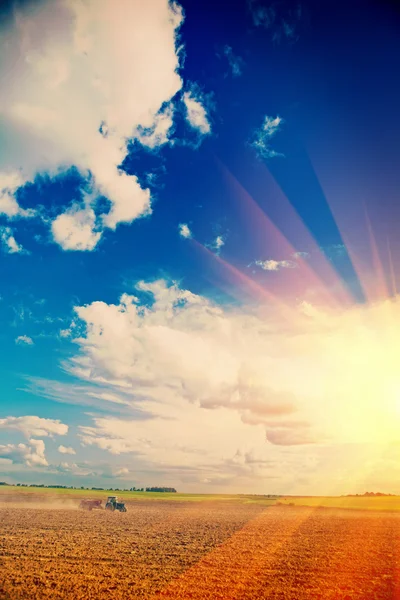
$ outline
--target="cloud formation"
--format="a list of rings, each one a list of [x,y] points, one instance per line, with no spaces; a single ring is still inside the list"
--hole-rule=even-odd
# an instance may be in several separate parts
[[[283,122],[280,116],[274,117],[265,116],[262,126],[254,132],[254,134],[250,144],[256,151],[259,156],[265,159],[284,156],[283,154],[276,151],[270,146],[270,141],[276,134],[280,128]]]
[[[27,252],[24,249],[15,239],[13,234],[13,230],[9,227],[0,227],[0,240],[2,243],[3,251],[9,254],[22,254]]]
[[[174,102],[178,102],[183,82],[179,74],[180,58],[177,36],[183,18],[180,6],[167,0],[156,0],[145,4],[123,0],[112,6],[108,0],[89,0],[84,3],[77,0],[45,0],[15,10],[13,23],[3,33],[0,51],[5,58],[0,69],[0,76],[4,84],[0,92],[0,110],[6,125],[7,150],[0,153],[0,213],[9,218],[34,216],[34,211],[23,209],[18,203],[18,190],[38,173],[59,174],[75,165],[83,179],[82,198],[71,198],[71,205],[51,222],[52,239],[65,250],[91,251],[95,248],[106,228],[113,230],[121,223],[129,223],[151,213],[151,195],[134,174],[129,175],[120,168],[127,153],[127,140],[135,139],[145,148],[152,150],[169,142],[173,131]],[[182,99],[190,125],[201,134],[211,133],[202,94],[192,84]],[[110,202],[108,213],[97,200],[104,195]]]
[[[154,468],[160,462],[170,468],[186,464],[189,459],[192,465],[215,464],[222,460],[221,454],[232,457],[242,444],[249,452],[257,439],[257,450],[261,455],[266,452],[266,428],[280,427],[282,419],[299,411],[299,400],[293,390],[281,389],[282,381],[273,376],[276,351],[274,340],[266,335],[270,326],[254,315],[231,310],[225,310],[202,297],[161,280],[152,283],[138,282],[134,296],[124,294],[117,305],[96,302],[75,309],[82,333],[75,341],[81,349],[64,368],[72,375],[84,381],[87,388],[80,391],[47,384],[49,395],[65,401],[90,402],[103,406],[105,401],[113,412],[124,409],[126,417],[94,418],[94,425],[80,427],[80,438],[85,445],[98,447],[115,455],[130,454]],[[204,431],[213,432],[214,441],[204,453]]]
[[[34,345],[32,338],[26,335],[20,335],[15,339],[15,343],[19,345]]]
[[[367,307],[357,306],[345,310],[327,311],[310,304],[293,307],[293,319],[290,323],[267,307],[259,313],[232,307],[222,307],[201,296],[162,280],[153,282],[138,282],[134,295],[124,294],[116,305],[97,301],[74,309],[82,332],[75,340],[80,352],[62,366],[72,375],[93,386],[115,401],[141,412],[138,428],[143,434],[156,420],[161,428],[171,418],[178,423],[202,419],[206,428],[210,420],[226,419],[232,414],[233,431],[237,423],[268,430],[288,430],[268,437],[271,442],[311,443],[320,440],[362,441],[381,440],[382,436],[395,437],[394,416],[398,410],[397,392],[400,388],[396,367],[396,330],[400,303],[389,301]],[[387,411],[376,401],[378,397],[387,399]],[[385,348],[384,361],[379,348]],[[359,418],[361,405],[363,418]]]
[[[24,185],[26,181],[21,172],[15,169],[9,169],[2,172],[0,170],[0,215],[3,215],[9,218],[26,217],[31,217],[35,214],[33,210],[25,210],[20,207],[16,198],[16,193],[18,189]]]
[[[179,230],[179,235],[184,238],[189,239],[192,237],[192,233],[188,225],[184,223],[180,223],[178,228]]]
[[[54,240],[65,250],[93,250],[97,244],[101,236],[101,231],[94,231],[95,227],[96,217],[93,209],[89,206],[83,209],[75,204],[71,209],[57,217],[52,223],[51,227]]]
[[[5,429],[18,431],[28,438],[33,437],[52,437],[55,435],[66,435],[68,431],[68,426],[59,420],[49,419],[31,415],[18,417],[10,416],[0,420],[0,429]]]
[[[157,114],[151,127],[146,128],[138,126],[136,136],[138,140],[142,145],[152,149],[159,147],[171,142],[171,136],[173,125],[174,105],[170,103]]]
[[[58,447],[58,452],[62,454],[75,455],[76,453],[76,452],[73,447],[68,447],[61,445],[59,446]]]
[[[221,235],[217,235],[213,242],[209,244],[206,244],[207,247],[213,250],[218,254],[223,246],[225,245],[225,236]]]
[[[188,122],[193,129],[198,130],[201,134],[206,135],[211,133],[211,127],[205,105],[205,97],[197,86],[192,85],[189,90],[184,93],[183,100],[186,110],[186,118]]]
[[[16,464],[24,464],[29,467],[45,467],[49,465],[45,456],[45,445],[43,440],[35,439],[30,439],[28,444],[14,444],[0,445],[0,458],[6,459]]]
[[[122,295],[119,305],[108,305],[102,301],[75,308],[77,316],[86,328],[86,337],[76,340],[81,346],[84,356],[76,357],[70,372],[101,372],[106,379],[117,382],[121,385],[134,386],[136,394],[144,398],[157,398],[164,386],[189,402],[194,402],[231,407],[245,403],[249,411],[254,404],[258,413],[262,405],[267,413],[270,407],[275,413],[275,402],[270,403],[270,385],[266,385],[264,373],[257,366],[257,360],[251,347],[252,337],[243,339],[242,324],[250,318],[240,314],[225,314],[223,310],[202,297],[161,280],[151,283],[140,282],[136,287],[136,292],[143,298],[141,302],[136,296]],[[256,320],[255,327],[260,325]]]
[[[189,405],[184,411],[173,414],[168,420],[155,418],[147,422],[114,418],[94,418],[93,426],[80,428],[81,441],[86,446],[94,446],[112,455],[114,460],[123,460],[127,466],[124,468],[155,483],[161,474],[163,481],[175,482],[180,481],[188,485],[192,484],[229,485],[236,477],[236,483],[244,479],[248,481],[267,477],[275,460],[266,458],[265,451],[266,444],[261,431],[251,431],[251,426],[246,429],[233,413],[226,413],[225,420],[221,416]],[[179,427],[175,421],[178,414],[182,419]],[[207,431],[207,442],[205,445],[205,431]],[[257,460],[249,460],[253,455]]]
[[[162,480],[187,486],[203,484],[215,489],[234,484],[239,489],[261,489],[259,482],[274,478],[287,489],[302,490],[298,480],[307,470],[313,474],[316,489],[328,490],[334,462],[336,469],[343,458],[333,459],[348,443],[357,446],[398,441],[399,396],[400,384],[397,365],[400,302],[392,301],[328,311],[309,303],[293,307],[293,321],[278,315],[267,306],[254,310],[216,304],[208,299],[161,280],[137,283],[134,295],[123,295],[116,305],[98,302],[76,307],[74,342],[79,350],[62,366],[74,379],[69,382],[33,382],[29,391],[54,400],[102,409],[103,415],[90,414],[91,422],[78,426],[78,437],[82,445],[100,453],[117,468],[127,469],[149,484]],[[86,472],[108,473],[88,465]],[[315,479],[316,460],[321,480]]]
[[[255,264],[260,267],[264,270],[269,271],[277,271],[281,269],[292,268],[296,268],[297,264],[293,261],[283,260],[268,259],[266,260],[259,260],[255,261]]]

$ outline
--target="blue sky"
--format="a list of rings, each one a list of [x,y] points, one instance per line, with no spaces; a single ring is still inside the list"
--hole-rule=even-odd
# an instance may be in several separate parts
[[[397,430],[400,384],[397,380],[397,294],[399,154],[399,13],[393,3],[271,2],[254,0],[225,4],[189,1],[174,5],[158,0],[145,7],[135,1],[56,1],[3,5],[0,73],[5,84],[0,94],[0,376],[0,465],[7,481],[101,485],[172,485],[183,491],[345,493],[350,479],[359,492],[369,485],[391,491],[398,446]]]

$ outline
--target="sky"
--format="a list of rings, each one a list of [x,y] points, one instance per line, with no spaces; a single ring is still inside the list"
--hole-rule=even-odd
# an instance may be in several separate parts
[[[279,494],[340,494],[373,491],[400,493],[400,279],[399,200],[400,10],[390,1],[341,2],[244,0],[227,3],[193,0],[172,3],[165,0],[33,0],[0,4],[0,479],[10,482],[127,488],[157,485],[172,486],[182,492]]]

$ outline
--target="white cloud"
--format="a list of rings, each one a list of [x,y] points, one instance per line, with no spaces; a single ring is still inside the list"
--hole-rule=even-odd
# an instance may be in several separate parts
[[[370,307],[357,306],[343,311],[327,312],[315,306],[305,312],[304,305],[293,307],[293,323],[269,308],[265,314],[218,306],[205,298],[161,281],[137,284],[137,298],[124,294],[116,305],[97,302],[76,308],[76,314],[87,330],[75,341],[81,350],[64,368],[87,382],[115,390],[117,395],[123,392],[127,403],[145,412],[147,417],[138,421],[138,431],[145,431],[155,419],[162,428],[168,419],[182,419],[184,410],[193,410],[192,419],[217,420],[231,412],[238,423],[253,423],[262,429],[288,429],[315,440],[317,432],[323,432],[319,438],[359,439],[366,435],[378,438],[393,431],[393,413],[382,414],[382,404],[377,405],[373,395],[387,396],[391,411],[397,411],[396,389],[400,391],[400,380],[397,375],[395,342],[399,302],[378,304]],[[377,417],[381,426],[370,429]],[[378,356],[384,346],[386,360]],[[376,369],[365,369],[370,364],[377,365]]]
[[[119,469],[118,469],[114,472],[114,476],[123,478],[124,476],[129,475],[129,469],[124,467]]]
[[[117,396],[124,392],[125,404],[144,413],[140,418],[95,418],[95,427],[81,427],[81,438],[84,444],[97,446],[114,454],[135,453],[154,466],[160,462],[170,468],[177,465],[202,465],[205,460],[215,464],[234,454],[241,443],[250,450],[256,445],[259,452],[266,452],[265,427],[276,428],[285,416],[298,412],[298,399],[293,391],[281,390],[269,373],[273,371],[274,340],[265,337],[269,327],[253,315],[223,310],[202,297],[160,281],[149,284],[141,282],[137,287],[137,294],[148,296],[145,305],[130,296],[124,295],[119,305],[108,305],[102,302],[76,308],[77,315],[86,327],[86,333],[76,340],[82,350],[65,368],[72,374],[109,390],[114,389]],[[204,455],[204,434],[206,430],[209,441]],[[292,426],[297,430],[304,426],[297,422]]]
[[[94,231],[95,225],[95,212],[89,207],[80,210],[79,206],[74,206],[66,212],[58,216],[52,223],[52,232],[54,240],[65,250],[93,250],[97,244],[101,236],[101,232]]]
[[[88,465],[87,463],[79,463],[81,464],[73,463],[69,463],[65,461],[61,461],[58,465],[50,465],[48,471],[57,473],[66,474],[71,476],[75,476],[83,478],[95,476],[97,479],[100,473],[93,471],[92,465]]]
[[[191,127],[198,130],[201,134],[206,135],[211,133],[211,129],[206,108],[204,107],[205,101],[205,97],[196,86],[191,86],[190,90],[185,92],[183,96],[183,101],[186,108],[186,118]]]
[[[0,215],[4,215],[10,218],[23,217],[30,217],[34,216],[34,210],[24,210],[19,206],[15,197],[15,192],[27,182],[20,171],[10,169],[6,171],[0,172]]]
[[[34,345],[32,338],[26,335],[19,335],[15,340],[16,344],[23,345]]]
[[[272,137],[277,132],[280,127],[282,123],[282,119],[278,116],[274,118],[266,116],[263,124],[262,129],[264,133],[267,137]]]
[[[23,389],[38,396],[48,398],[54,401],[72,404],[85,405],[98,408],[101,407],[105,408],[109,411],[116,411],[120,412],[126,407],[130,405],[130,401],[132,397],[128,390],[122,390],[111,387],[107,388],[104,381],[100,378],[98,387],[91,385],[81,385],[78,383],[64,383],[54,380],[30,377],[26,377],[27,383]]]
[[[225,240],[224,236],[220,235],[218,235],[212,243],[207,245],[210,248],[216,251],[216,252],[218,255],[221,249],[225,244]]]
[[[144,146],[146,146],[151,149],[162,146],[167,143],[171,142],[170,136],[173,125],[173,115],[174,111],[172,103],[164,107],[166,108],[157,114],[151,127],[146,129],[142,128],[139,128],[136,135],[139,142]]]
[[[226,57],[229,63],[233,77],[237,77],[242,75],[242,70],[244,63],[243,59],[239,56],[235,55],[232,49],[229,45],[225,45],[223,50]]]
[[[154,383],[162,386],[164,381],[176,381],[170,390],[179,389],[179,395],[190,401],[215,400],[223,405],[231,398],[232,402],[240,401],[242,394],[249,391],[241,379],[245,376],[241,346],[235,351],[230,348],[241,327],[242,316],[233,314],[229,316],[204,298],[173,286],[168,287],[162,280],[151,284],[139,284],[139,291],[150,293],[154,301],[151,308],[144,309],[128,296],[124,295],[120,304],[116,306],[98,302],[76,309],[78,317],[87,325],[87,338],[78,340],[85,354],[84,360],[77,357],[74,366],[89,367],[116,381],[130,385],[134,382],[137,394],[154,396]],[[269,404],[267,397],[264,405],[267,412]],[[258,378],[253,377],[253,390]],[[249,372],[255,370],[248,364]]]
[[[86,477],[84,478],[94,477],[98,484],[101,479],[108,481],[107,485],[109,485],[109,479],[127,479],[128,477],[132,477],[130,470],[126,467],[116,467],[104,462],[90,462],[86,461],[78,463],[69,463],[65,461],[61,461],[58,465],[50,465],[48,471],[81,478]]]
[[[269,259],[264,261],[260,260],[255,261],[255,264],[260,267],[264,270],[269,271],[277,271],[281,269],[290,268],[296,268],[296,263],[292,261],[284,260],[279,260]]]
[[[307,472],[312,478],[314,489],[325,493],[341,482],[335,493],[346,493],[339,471],[346,473],[361,461],[365,444],[374,446],[375,454],[381,452],[381,445],[399,441],[400,379],[398,372],[398,340],[400,336],[400,300],[332,310],[308,304],[290,307],[290,316],[272,310],[270,304],[253,310],[221,306],[177,286],[159,282],[137,284],[134,296],[124,295],[116,305],[97,302],[76,308],[81,333],[75,341],[79,350],[62,368],[81,380],[80,390],[60,389],[48,393],[68,401],[86,403],[91,393],[92,406],[105,407],[105,401],[116,410],[91,415],[92,422],[79,427],[80,442],[103,454],[117,468],[126,468],[132,473],[193,486],[207,480],[212,489],[234,486],[235,490],[261,489],[267,480],[276,481],[275,491],[303,491],[298,480]],[[348,457],[354,450],[360,456],[350,465]]]
[[[71,464],[67,462],[63,461],[58,465],[58,470],[61,472],[69,472],[73,470],[77,465],[74,463]]]
[[[167,418],[154,418],[147,421],[140,421],[115,418],[94,418],[93,427],[80,427],[80,437],[84,445],[97,447],[113,455],[113,461],[120,455],[127,456],[132,467],[131,472],[156,472],[168,475],[175,480],[200,482],[206,478],[215,479],[217,476],[230,479],[233,471],[237,475],[253,479],[261,474],[265,476],[271,465],[266,463],[269,452],[262,429],[244,425],[235,413],[220,410],[208,411],[191,404],[173,404]],[[254,446],[258,447],[256,452],[266,464],[262,466],[243,461],[243,465],[238,465],[234,459],[239,447],[243,447],[243,452],[249,454],[254,451]]]
[[[71,329],[67,328],[68,329],[61,329],[59,332],[59,336],[62,338],[67,338],[71,337],[72,333]]]
[[[265,116],[262,126],[255,131],[251,144],[252,146],[261,157],[266,158],[271,158],[281,156],[282,158],[283,154],[277,152],[271,148],[270,143],[271,138],[273,138],[282,125],[283,121],[280,116],[274,117]]]
[[[11,217],[31,215],[17,205],[15,191],[38,172],[46,171],[53,175],[74,164],[91,185],[92,203],[84,208],[73,205],[52,224],[54,240],[65,249],[90,250],[96,246],[104,228],[114,229],[121,223],[128,223],[151,212],[150,191],[141,187],[138,178],[119,169],[127,152],[126,141],[136,136],[142,145],[152,148],[167,143],[172,130],[173,107],[170,101],[182,87],[176,33],[182,21],[180,5],[161,0],[146,3],[124,0],[112,5],[108,0],[89,0],[84,3],[77,0],[45,0],[40,3],[16,10],[14,22],[4,33],[0,50],[5,59],[0,74],[2,80],[8,82],[0,90],[0,107],[6,124],[5,137],[9,142],[0,154],[0,211]],[[187,98],[193,125],[204,131],[209,126],[201,102],[189,94]],[[98,214],[96,200],[100,194],[110,199],[111,207],[108,213]]]
[[[0,227],[0,240],[2,243],[3,249],[6,253],[11,254],[19,253],[20,254],[26,253],[23,247],[19,244],[17,242],[14,237],[12,229],[9,227]]]
[[[58,448],[58,452],[62,454],[75,455],[76,453],[76,452],[73,447],[68,447],[61,445]]]
[[[28,416],[17,417],[11,416],[1,419],[0,420],[0,429],[5,429],[18,431],[27,437],[44,437],[58,435],[65,435],[68,431],[68,426],[57,420],[37,417],[39,416],[28,415]]]
[[[34,439],[30,439],[28,444],[14,444],[0,445],[0,458],[4,458],[10,460],[16,464],[22,463],[29,467],[44,466],[49,466],[45,456],[45,445],[43,440]]]
[[[179,224],[179,233],[181,237],[186,238],[188,239],[192,237],[192,233],[188,225],[183,223],[181,224]]]
[[[221,235],[220,235],[216,237],[214,244],[217,249],[219,249],[225,244],[224,239]]]

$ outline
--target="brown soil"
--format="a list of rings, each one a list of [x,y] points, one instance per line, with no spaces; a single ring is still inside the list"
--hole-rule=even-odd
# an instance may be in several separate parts
[[[139,501],[127,503],[128,513],[102,511],[50,510],[51,502],[37,509],[37,498],[33,508],[18,507],[9,503],[0,504],[0,599],[96,599],[147,598],[192,566],[262,512],[263,508],[255,505],[238,505],[206,502],[202,503]]]
[[[146,502],[137,501],[128,505],[127,514],[117,513],[15,508],[3,505],[0,509],[0,598],[9,600],[26,599],[134,599],[251,600],[271,599],[294,600],[400,600],[400,515],[293,507],[263,507],[249,504]]]

